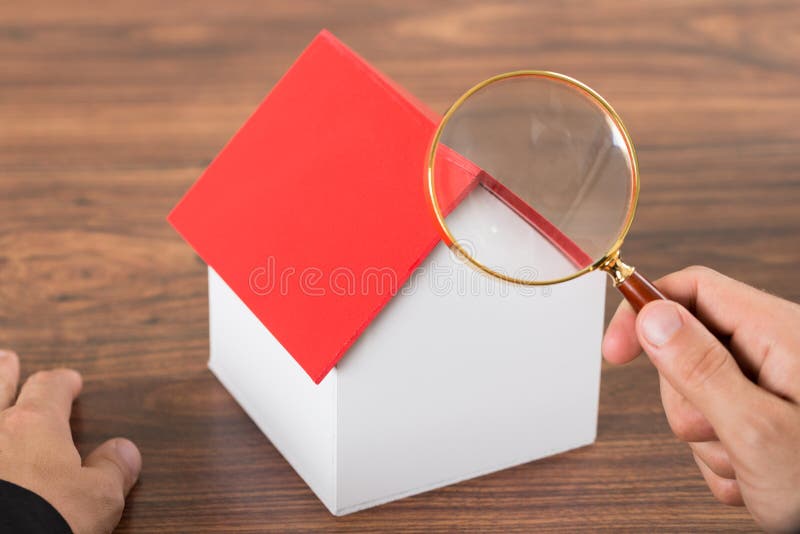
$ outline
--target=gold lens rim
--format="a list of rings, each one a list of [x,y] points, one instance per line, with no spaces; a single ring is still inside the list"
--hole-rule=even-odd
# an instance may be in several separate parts
[[[476,268],[489,275],[508,282],[529,286],[551,285],[571,280],[589,272],[602,268],[613,258],[617,256],[624,240],[633,222],[637,205],[640,185],[638,159],[630,134],[616,111],[601,95],[585,84],[571,77],[556,72],[540,70],[517,70],[496,75],[477,84],[467,91],[453,103],[443,116],[432,139],[428,152],[426,175],[427,175],[427,192],[436,220],[445,243]],[[435,161],[442,134],[450,119],[466,100],[479,91],[491,84],[511,78],[523,77],[536,77],[545,78],[567,84],[582,91],[609,115],[622,133],[631,160],[632,184],[628,210],[624,224],[616,240],[605,254],[592,264],[568,276],[556,279],[539,281],[516,278],[494,270],[477,260],[461,246],[447,225],[436,195],[435,180]]]

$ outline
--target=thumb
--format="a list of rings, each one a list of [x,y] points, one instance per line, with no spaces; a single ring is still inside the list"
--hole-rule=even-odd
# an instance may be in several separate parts
[[[124,495],[127,495],[138,479],[141,470],[142,462],[141,455],[137,447],[129,440],[122,438],[115,438],[105,442],[99,446],[87,456],[84,462],[85,467],[97,470],[115,482]]]
[[[646,305],[639,314],[636,323],[637,336],[643,348],[659,371],[673,387],[700,411],[706,417],[720,437],[728,431],[733,431],[736,424],[745,416],[748,409],[764,392],[744,376],[731,354],[705,326],[680,304],[670,301],[654,301]]]

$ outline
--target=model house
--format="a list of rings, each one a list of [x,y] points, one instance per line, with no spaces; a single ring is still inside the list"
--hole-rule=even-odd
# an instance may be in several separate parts
[[[344,514],[592,443],[596,433],[605,286],[605,275],[599,271],[553,288],[516,287],[484,276],[453,256],[440,239],[424,194],[425,156],[439,117],[324,31],[306,49],[171,213],[168,219],[209,266],[210,368],[253,420],[333,514]],[[457,157],[442,163],[444,172],[457,173],[468,184],[476,171]],[[457,204],[449,217],[460,217]]]

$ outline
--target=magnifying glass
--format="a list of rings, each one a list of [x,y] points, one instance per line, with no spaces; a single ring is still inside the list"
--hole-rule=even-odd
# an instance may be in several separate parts
[[[608,272],[614,284],[638,312],[649,301],[666,298],[633,267],[620,261],[620,248],[633,220],[639,189],[639,170],[633,143],[618,114],[604,98],[583,83],[562,74],[530,70],[500,74],[478,84],[461,96],[445,113],[431,143],[427,164],[427,194],[443,240],[463,259],[486,274],[508,282],[532,286],[561,283],[598,269]]]

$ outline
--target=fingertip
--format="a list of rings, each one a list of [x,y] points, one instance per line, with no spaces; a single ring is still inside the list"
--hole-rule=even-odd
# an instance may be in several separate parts
[[[0,410],[4,410],[13,403],[17,393],[20,375],[20,369],[19,358],[15,352],[8,350],[0,350]]]
[[[679,330],[683,327],[685,322],[682,311],[683,307],[678,303],[667,300],[657,300],[648,303],[641,309],[635,320],[635,328],[640,343],[645,347],[658,348],[668,343]]]
[[[63,373],[67,378],[69,380],[72,387],[73,397],[77,397],[82,390],[83,386],[83,380],[82,376],[80,372],[74,369],[70,368],[61,368],[59,371]]]
[[[714,473],[711,469],[697,454],[693,452],[693,457],[701,472],[713,496],[721,503],[730,506],[744,506],[744,501],[737,480],[723,478]]]
[[[78,386],[77,387],[79,393],[83,388],[84,382],[83,384],[83,379],[82,375],[79,371],[72,369],[71,370],[75,375],[77,382]]]
[[[10,368],[13,372],[14,370],[18,376],[20,365],[19,358],[16,352],[12,351],[13,350],[0,349],[0,365],[4,368]]]
[[[126,496],[138,480],[141,471],[142,463],[141,455],[135,444],[126,438],[117,437],[108,440],[100,445],[85,458],[84,466],[91,469],[95,469],[114,480]]]
[[[605,334],[602,341],[601,349],[604,359],[613,364],[619,364],[624,363],[624,354],[621,346],[622,344],[619,334],[610,325]]]
[[[602,354],[607,361],[613,364],[624,364],[636,358],[641,351],[635,332],[635,313],[627,302],[623,300],[609,323],[601,345]]]
[[[142,467],[142,456],[137,446],[131,441],[126,438],[118,437],[120,438],[113,438],[114,446],[119,456],[128,469],[133,484],[139,477]]]

